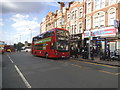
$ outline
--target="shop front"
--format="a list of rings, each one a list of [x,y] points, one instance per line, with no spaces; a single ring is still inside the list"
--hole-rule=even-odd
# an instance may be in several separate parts
[[[75,35],[71,35],[70,38],[70,46],[75,46],[73,47],[81,48],[82,46],[82,34],[73,34]]]
[[[116,33],[117,33],[117,29],[113,27],[107,27],[105,28],[92,30],[90,31],[85,31],[84,33],[84,37],[86,42],[86,44],[87,42],[90,47],[94,47],[95,51],[95,55],[98,56],[102,53],[106,55],[107,53],[111,53],[115,51],[117,48],[118,50],[120,46],[118,45],[119,39],[115,36],[117,36]],[[90,43],[89,41],[90,39]]]

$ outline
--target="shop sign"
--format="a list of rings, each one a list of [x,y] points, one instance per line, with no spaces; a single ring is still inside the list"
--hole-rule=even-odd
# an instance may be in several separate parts
[[[107,28],[109,29],[105,29],[93,30],[91,32],[92,35],[90,36],[107,36],[116,35],[116,29],[114,28]]]
[[[107,36],[116,35],[116,30],[113,26],[113,28],[105,28],[96,30],[86,31],[84,33],[84,38],[87,38],[93,36],[91,37],[103,36]]]
[[[90,31],[85,31],[84,34],[84,38],[87,38],[91,36],[90,33]]]

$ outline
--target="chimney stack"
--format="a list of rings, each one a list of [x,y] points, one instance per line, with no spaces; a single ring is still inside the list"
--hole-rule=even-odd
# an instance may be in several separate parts
[[[64,2],[58,2],[60,5],[60,10],[61,12],[64,6],[65,6]]]
[[[68,8],[70,8],[71,4],[73,4],[74,1],[72,1],[68,3]]]

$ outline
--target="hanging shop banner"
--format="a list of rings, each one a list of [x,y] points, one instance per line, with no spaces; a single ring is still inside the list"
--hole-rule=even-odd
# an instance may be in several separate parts
[[[84,38],[87,38],[93,36],[93,37],[102,36],[109,36],[116,35],[116,30],[113,26],[112,28],[108,27],[108,28],[97,29],[89,31],[85,31],[84,34]]]
[[[90,31],[85,31],[84,34],[84,38],[87,38],[91,36]]]
[[[100,36],[107,36],[116,35],[116,29],[114,28],[104,28],[106,29],[93,30],[91,32],[91,36],[95,36],[93,37]]]

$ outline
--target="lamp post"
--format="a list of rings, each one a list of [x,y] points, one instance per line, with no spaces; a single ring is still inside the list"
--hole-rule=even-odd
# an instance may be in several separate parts
[[[31,39],[30,38],[32,44],[32,29],[30,27],[29,30],[31,31],[31,35],[30,37]]]
[[[18,43],[18,38],[16,38],[16,43]]]

